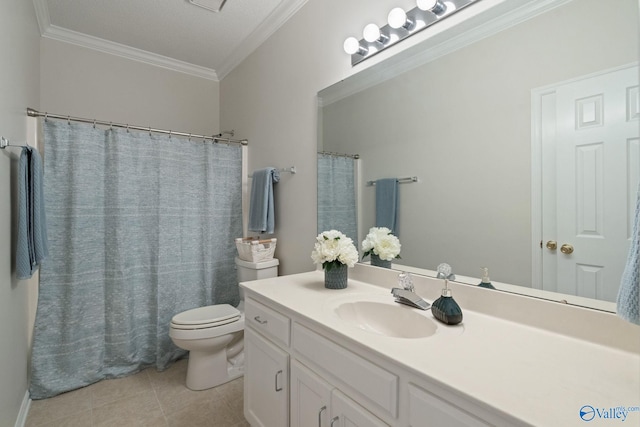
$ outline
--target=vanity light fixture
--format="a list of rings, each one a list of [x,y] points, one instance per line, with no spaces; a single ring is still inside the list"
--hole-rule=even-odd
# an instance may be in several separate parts
[[[345,40],[343,47],[346,53],[351,55],[351,62],[352,66],[399,42],[447,17],[469,5],[480,0],[416,0],[416,7],[408,11],[401,8],[394,8],[389,12],[387,25],[380,27],[374,23],[368,24],[363,31],[363,37],[360,41],[354,37],[350,37]]]

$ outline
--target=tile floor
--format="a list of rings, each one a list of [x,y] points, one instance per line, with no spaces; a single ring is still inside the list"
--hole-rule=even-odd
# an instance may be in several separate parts
[[[158,372],[152,368],[126,378],[107,380],[51,398],[32,402],[25,427],[100,427],[104,426],[133,427],[249,427],[243,416],[243,377],[215,388],[202,391],[192,391],[185,387],[185,381],[187,361],[182,359],[163,372]]]

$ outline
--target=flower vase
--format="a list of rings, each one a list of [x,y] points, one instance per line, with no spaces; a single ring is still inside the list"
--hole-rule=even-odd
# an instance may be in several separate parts
[[[372,265],[384,268],[391,268],[391,261],[389,260],[383,260],[377,255],[373,253],[371,253],[371,265]]]
[[[329,289],[344,289],[347,287],[348,271],[348,266],[345,264],[340,264],[337,266],[333,266],[332,268],[324,270],[325,278],[325,287]]]

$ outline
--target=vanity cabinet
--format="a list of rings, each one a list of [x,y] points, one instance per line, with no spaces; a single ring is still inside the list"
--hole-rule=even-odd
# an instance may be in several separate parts
[[[256,301],[249,292],[245,300],[245,417],[252,427],[387,427],[391,426],[414,427],[477,427],[493,425],[521,425],[497,418],[475,404],[454,396],[449,396],[426,378],[419,378],[399,366],[383,361],[373,352],[360,351],[347,341],[325,329],[307,323],[301,315],[286,309],[284,314],[264,300]]]

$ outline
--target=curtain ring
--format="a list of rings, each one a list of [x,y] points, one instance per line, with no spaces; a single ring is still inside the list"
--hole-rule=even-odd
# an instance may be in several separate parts
[[[169,131],[169,138],[170,140],[172,136],[172,132],[170,129]]]
[[[110,122],[110,129],[112,132],[113,128],[113,124],[114,123]]]
[[[93,123],[93,127],[95,130],[96,126],[96,119],[94,119]]]
[[[151,136],[151,127],[149,126],[148,128],[149,136]]]
[[[193,134],[189,133],[189,139],[187,140],[191,141],[191,137],[192,135]]]
[[[45,122],[49,121],[48,120],[48,114],[49,113],[45,112]]]
[[[68,114],[67,120],[67,124],[70,125],[70,117]]]
[[[129,133],[129,124],[127,124],[126,127],[126,132]]]

